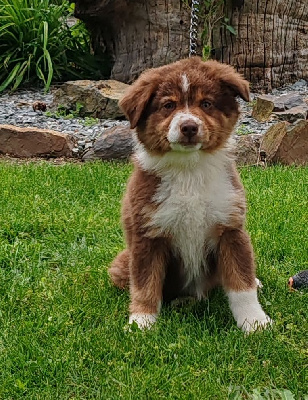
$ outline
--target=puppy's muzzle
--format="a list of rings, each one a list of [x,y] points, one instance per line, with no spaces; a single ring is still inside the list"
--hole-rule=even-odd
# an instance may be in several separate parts
[[[189,141],[195,136],[198,134],[199,127],[198,126],[193,120],[188,120],[181,124],[180,128],[181,134],[185,136]]]
[[[193,120],[191,119],[192,120],[187,120],[183,122],[182,123],[179,128],[180,128],[180,132],[181,136],[179,139],[179,143],[186,145],[196,144],[198,141],[197,137],[199,132],[199,127],[197,123]]]

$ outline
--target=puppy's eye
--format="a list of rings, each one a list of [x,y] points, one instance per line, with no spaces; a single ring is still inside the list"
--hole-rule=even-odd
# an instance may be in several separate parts
[[[176,105],[176,103],[172,101],[167,101],[169,102],[166,102],[163,106],[164,109],[169,110],[174,110]]]
[[[205,100],[204,99],[201,103],[201,108],[203,109],[207,109],[211,107],[211,103],[209,101]]]

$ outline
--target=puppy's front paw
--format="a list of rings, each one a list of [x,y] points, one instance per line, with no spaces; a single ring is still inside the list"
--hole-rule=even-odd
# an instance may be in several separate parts
[[[227,292],[228,297],[231,310],[239,328],[240,328],[246,333],[250,333],[255,331],[260,330],[268,326],[272,325],[271,319],[266,315],[258,301],[257,296],[257,289],[253,289],[246,291],[231,291]]]
[[[155,322],[156,322],[157,316],[156,314],[146,314],[134,313],[130,315],[129,320],[129,325],[133,325],[136,324],[140,330],[148,329],[152,327]]]
[[[262,314],[259,315],[255,317],[246,318],[244,322],[242,324],[238,322],[238,327],[240,327],[244,332],[248,334],[259,330],[262,330],[271,326],[272,326],[273,322],[263,311]]]

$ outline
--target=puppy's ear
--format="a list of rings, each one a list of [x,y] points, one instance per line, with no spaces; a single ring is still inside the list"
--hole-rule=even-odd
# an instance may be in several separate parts
[[[133,129],[137,126],[141,118],[143,113],[149,102],[157,86],[154,71],[150,70],[143,73],[127,90],[122,98],[119,103],[120,106],[130,123],[130,128]]]
[[[215,79],[219,79],[223,86],[228,87],[233,92],[234,96],[238,95],[244,100],[248,102],[250,100],[249,96],[250,94],[249,87],[249,83],[238,73],[235,70],[232,66],[225,64],[219,62],[214,60],[204,62],[207,71],[207,75]]]
[[[241,75],[236,72],[235,72],[232,67],[232,70],[222,78],[223,83],[230,88],[234,92],[235,96],[239,95],[242,99],[248,102],[249,102],[250,98],[250,95],[249,84]]]

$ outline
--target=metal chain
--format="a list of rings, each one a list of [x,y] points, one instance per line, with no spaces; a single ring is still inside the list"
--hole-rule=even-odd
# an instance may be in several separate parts
[[[198,16],[199,4],[199,0],[192,0],[191,11],[190,32],[190,48],[189,57],[194,56],[196,55],[197,45],[198,23]]]

